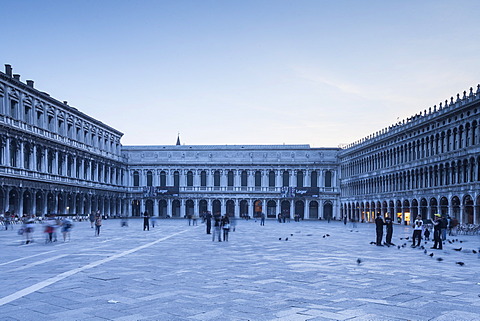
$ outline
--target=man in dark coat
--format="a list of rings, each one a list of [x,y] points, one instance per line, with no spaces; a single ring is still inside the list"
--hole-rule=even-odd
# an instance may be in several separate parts
[[[383,218],[382,218],[380,213],[378,213],[376,219],[375,218],[376,230],[376,245],[378,246],[382,246],[383,230],[384,223]]]
[[[441,231],[442,227],[441,216],[440,214],[434,214],[434,218],[435,217],[433,222],[434,228],[434,237],[433,235],[434,241],[434,246],[430,248],[432,249],[440,249],[440,251],[443,247],[441,236]]]
[[[211,222],[212,216],[210,212],[211,211],[207,211],[207,212],[205,216],[206,228],[206,232],[207,234],[211,234]]]
[[[145,211],[143,216],[144,220],[143,228],[144,232],[145,230],[149,230],[149,215],[147,211]]]
[[[392,218],[391,218],[389,213],[386,213],[385,218],[386,233],[386,244],[389,245],[395,245],[392,243],[393,227],[393,223]]]

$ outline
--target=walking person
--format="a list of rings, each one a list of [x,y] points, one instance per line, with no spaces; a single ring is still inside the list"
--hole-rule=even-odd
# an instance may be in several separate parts
[[[53,236],[56,222],[55,224],[55,221],[50,215],[45,222],[44,224],[45,224],[44,232],[46,233],[46,243],[52,243],[53,241]]]
[[[386,233],[386,241],[385,243],[387,246],[394,245],[392,242],[393,230],[393,221],[389,213],[386,213],[385,218]]]
[[[68,237],[69,242],[71,239],[70,235],[72,227],[73,227],[73,223],[70,219],[66,218],[67,219],[64,219],[61,226],[62,226],[62,229],[61,229],[63,236],[63,240],[65,243]]]
[[[99,236],[100,232],[100,229],[102,225],[102,218],[99,212],[97,212],[97,214],[95,218],[95,236]]]
[[[443,249],[443,246],[441,236],[442,223],[441,222],[441,215],[439,214],[434,214],[435,218],[433,222],[434,233],[433,236],[434,242],[434,246],[430,248],[432,249]]]
[[[207,211],[206,216],[205,214],[206,230],[206,234],[211,234],[211,227],[212,221],[211,223],[212,216],[210,211]]]
[[[89,216],[89,220],[91,224],[91,228],[94,228],[95,219],[96,215],[92,212]]]
[[[28,218],[25,222],[23,228],[24,233],[26,240],[25,244],[28,244],[33,242],[34,223],[34,219],[32,218]]]
[[[412,247],[414,248],[420,246],[424,227],[423,225],[423,221],[420,215],[418,215],[413,224],[413,230],[414,228],[413,234],[413,238],[412,236],[413,242]],[[418,240],[418,241],[416,246],[416,240]]]
[[[223,239],[224,241],[228,241],[228,237],[230,229],[230,222],[229,218],[227,214],[225,214],[222,218],[221,222],[221,226],[223,231]]]
[[[145,211],[143,215],[143,231],[148,230],[149,232],[149,216],[147,211]]]
[[[217,237],[219,242],[221,242],[221,221],[220,217],[216,215],[214,218],[214,230],[212,236],[212,241],[215,241],[216,235]]]
[[[263,226],[265,225],[265,213],[261,212],[261,220],[260,225]]]
[[[376,219],[375,218],[376,232],[376,245],[379,246],[384,246],[382,245],[383,231],[384,221],[380,213],[378,213]]]
[[[4,220],[5,226],[5,230],[8,230],[11,225],[11,215],[9,211],[8,210],[5,214]],[[13,227],[12,228],[13,230]]]

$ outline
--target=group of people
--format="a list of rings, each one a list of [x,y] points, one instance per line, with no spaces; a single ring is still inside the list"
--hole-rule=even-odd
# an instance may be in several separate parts
[[[100,235],[100,231],[102,224],[102,216],[99,210],[95,213],[91,213],[89,216],[89,219],[91,224],[91,228],[95,228],[95,236],[99,236]]]
[[[382,217],[380,213],[379,213],[375,219],[376,231],[376,245],[379,246],[384,246],[384,244],[388,246],[393,245],[392,241],[393,231],[393,221],[391,217],[388,213],[385,216],[385,221]],[[386,235],[385,242],[386,243],[382,244],[383,234],[383,229],[384,225],[386,230]]]
[[[212,241],[218,240],[218,242],[222,242],[222,233],[223,235],[223,241],[228,241],[230,229],[233,228],[233,232],[235,230],[233,225],[228,214],[222,216],[219,212],[212,216],[211,212],[207,211],[203,216],[204,217],[204,221],[206,225],[206,234],[212,234]],[[213,234],[212,231],[212,218],[213,220]]]
[[[376,240],[375,244],[378,246],[382,246],[387,245],[387,246],[396,245],[392,243],[393,227],[393,220],[389,213],[386,213],[385,220],[380,213],[375,217],[376,233]],[[443,216],[439,214],[434,214],[434,218],[431,223],[433,227],[433,237],[434,245],[430,249],[442,249],[443,242],[446,238],[447,229],[451,231],[452,227],[452,220],[447,216]],[[430,230],[427,224],[426,225],[420,214],[415,219],[412,225],[413,229],[412,242],[412,248],[419,247],[423,238],[430,240]],[[383,229],[385,225],[386,233],[385,242],[382,244],[383,236]],[[453,223],[453,226],[459,225],[457,220],[457,224]]]

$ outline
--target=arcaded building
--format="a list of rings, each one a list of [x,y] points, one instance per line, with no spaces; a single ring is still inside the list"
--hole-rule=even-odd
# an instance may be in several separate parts
[[[61,102],[34,88],[34,82],[28,79],[25,84],[20,79],[20,75],[12,73],[11,65],[6,65],[5,73],[0,73],[0,214],[9,211],[18,215],[73,214],[90,213],[97,210],[114,215],[125,212],[127,205],[127,195],[125,186],[127,166],[121,155],[121,147],[120,140],[123,134],[116,130],[68,105],[67,101]]]
[[[366,221],[372,221],[376,213],[389,213],[397,218],[397,222],[409,224],[419,213],[424,218],[431,218],[436,213],[448,215],[468,224],[480,224],[480,84],[475,90],[472,88],[422,112],[348,146],[339,153],[339,160],[341,168],[341,215]]]
[[[255,216],[262,212],[272,219],[280,213],[292,216],[296,214],[305,219],[354,218],[360,221],[371,221],[376,213],[392,213],[399,223],[408,223],[420,213],[425,219],[437,212],[456,217],[463,223],[480,223],[480,134],[479,130],[480,86],[464,93],[343,148],[313,148],[308,145],[261,145],[191,146],[187,145],[121,146],[123,133],[36,89],[32,80],[22,82],[7,64],[4,72],[0,72],[0,214],[10,211],[20,215],[71,214],[87,214],[98,210],[109,216],[137,216],[144,212],[161,217],[183,217],[208,211],[237,216]]]
[[[127,183],[132,201],[132,214],[137,215],[144,211],[163,217],[181,217],[192,214],[198,215],[206,211],[214,213],[225,213],[239,217],[248,216],[253,217],[263,212],[270,218],[274,218],[280,213],[292,216],[296,214],[305,219],[332,218],[339,215],[339,207],[338,148],[312,148],[308,145],[259,145],[205,146],[171,145],[169,146],[123,146],[122,153],[128,164],[129,175]]]

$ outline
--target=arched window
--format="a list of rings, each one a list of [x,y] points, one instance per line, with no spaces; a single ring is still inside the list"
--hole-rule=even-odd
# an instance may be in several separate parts
[[[188,187],[192,187],[193,185],[193,173],[192,171],[188,171],[187,174],[187,185]]]
[[[317,171],[312,171],[311,174],[311,187],[318,187],[318,175]]]
[[[167,186],[166,179],[166,172],[164,171],[163,170],[160,174],[160,186],[164,187]]]
[[[243,170],[241,173],[241,186],[243,187],[247,187],[247,180],[248,174],[247,176],[247,171]]]
[[[325,176],[325,187],[332,187],[332,172],[330,171],[326,171]]]
[[[232,170],[230,170],[229,172],[228,170],[227,179],[227,183],[228,187],[233,187],[234,185],[234,174]]]
[[[153,186],[153,175],[152,171],[148,171],[147,174],[147,186]]]
[[[206,171],[202,171],[200,175],[201,185],[202,187],[206,187],[207,185],[207,176]]]
[[[270,171],[269,174],[269,187],[275,187],[275,173],[274,171]]]
[[[299,170],[301,171],[297,171],[297,187],[304,187],[303,180],[304,182],[304,175],[303,171]]]
[[[139,186],[139,182],[140,178],[139,173],[138,171],[134,171],[133,176],[133,185],[134,187],[138,187]]]
[[[261,171],[256,171],[255,174],[255,187],[261,187]]]
[[[283,174],[283,187],[288,187],[289,185],[289,178],[290,176],[288,171],[284,171]]]
[[[220,170],[219,172],[218,170],[214,172],[214,185],[215,187],[219,187],[220,185]]]
[[[178,171],[175,171],[174,174],[174,187],[179,187],[180,185],[180,175]]]

